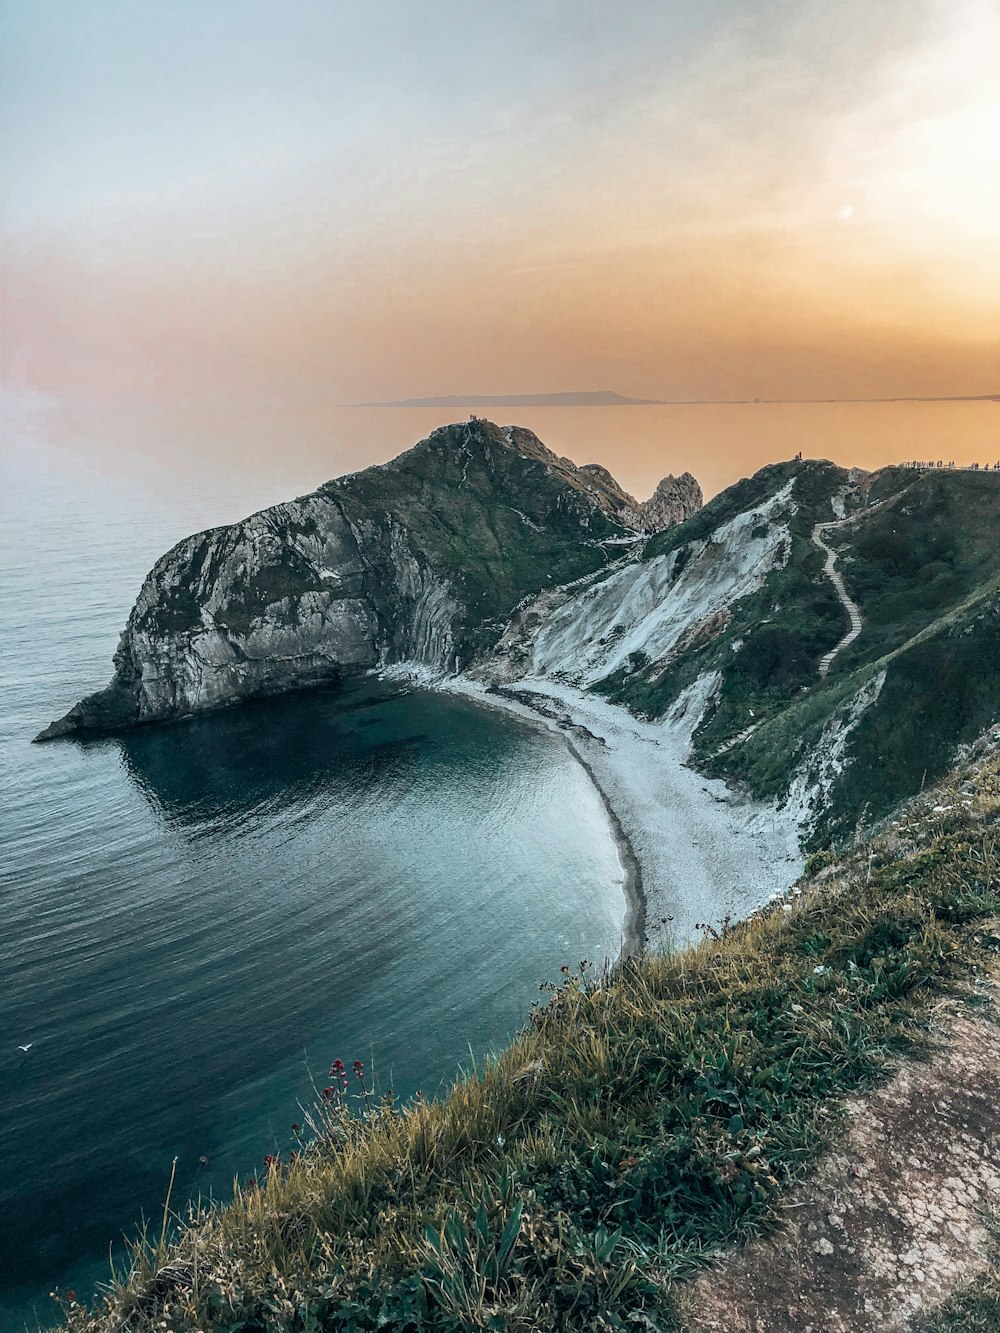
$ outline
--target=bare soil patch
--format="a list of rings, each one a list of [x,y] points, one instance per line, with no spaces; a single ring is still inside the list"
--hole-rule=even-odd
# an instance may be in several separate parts
[[[847,1103],[849,1129],[840,1145],[823,1159],[814,1175],[787,1199],[782,1231],[728,1255],[695,1279],[685,1292],[690,1333],[882,1333],[905,1328],[990,1267],[990,1236],[985,1222],[1000,1200],[1000,1023],[992,984],[981,1009],[949,1004],[937,1014],[940,1042],[927,1062],[906,1061],[886,1087]]]

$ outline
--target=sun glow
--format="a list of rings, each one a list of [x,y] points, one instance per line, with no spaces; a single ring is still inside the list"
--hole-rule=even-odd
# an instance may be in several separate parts
[[[638,396],[707,397],[996,391],[1000,369],[1000,11],[991,0],[903,0],[700,5],[628,3],[622,16],[596,17],[569,42],[556,18],[570,0],[553,0],[547,39],[500,7],[445,26],[429,10],[377,0],[392,23],[303,0],[289,4],[290,20],[221,0],[217,10],[239,16],[232,30],[213,8],[178,0],[155,45],[141,16],[102,28],[97,7],[73,29],[41,19],[20,58],[30,86],[18,85],[12,54],[0,69],[0,110],[5,126],[5,346],[37,389],[124,397],[271,393],[328,402],[594,383]],[[235,31],[248,64],[230,53]]]
[[[951,240],[980,241],[980,248],[961,257],[966,264],[996,254],[1000,223],[1000,10],[977,1],[955,7],[944,30],[930,46],[909,57],[888,72],[885,87],[879,96],[846,119],[832,140],[829,158],[831,172],[850,180],[856,215],[890,227],[901,245]],[[949,257],[943,245],[940,259]]]

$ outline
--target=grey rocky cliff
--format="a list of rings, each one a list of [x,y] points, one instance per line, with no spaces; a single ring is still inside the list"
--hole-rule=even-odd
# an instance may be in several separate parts
[[[702,508],[704,503],[703,495],[700,485],[691,473],[685,472],[678,476],[668,475],[659,482],[652,497],[641,506],[649,528],[655,532],[684,521]]]
[[[492,649],[519,602],[541,590],[600,570],[615,554],[614,540],[649,527],[649,516],[602,468],[580,468],[551,452],[529,431],[477,421],[442,428],[392,462],[328,483],[307,496],[269,508],[237,523],[188,537],[159,559],[146,578],[115,653],[113,679],[106,689],[86,697],[36,739],[181,717],[243,700],[320,685],[394,662],[411,661],[441,671],[460,669]]]

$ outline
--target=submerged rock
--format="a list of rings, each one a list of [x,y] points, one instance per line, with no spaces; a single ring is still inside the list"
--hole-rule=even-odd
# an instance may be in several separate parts
[[[531,431],[475,420],[442,428],[390,463],[329,482],[309,495],[259,512],[240,522],[187,537],[157,561],[141,589],[115,654],[113,679],[107,688],[84,698],[35,739],[46,740],[84,730],[107,730],[183,716],[243,700],[332,682],[374,667],[407,660],[441,672],[461,669],[493,647],[519,602],[545,588],[600,571],[616,551],[601,544],[650,527],[646,510],[601,467],[581,468],[549,451]]]

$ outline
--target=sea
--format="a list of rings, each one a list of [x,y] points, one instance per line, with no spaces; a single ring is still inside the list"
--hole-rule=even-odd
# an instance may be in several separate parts
[[[460,697],[374,678],[111,737],[31,745],[36,731],[109,678],[117,639],[147,568],[175,541],[399,452],[443,422],[439,410],[332,409],[320,419],[271,402],[239,416],[198,403],[158,410],[73,404],[15,392],[0,402],[0,701],[0,1333],[54,1321],[53,1290],[91,1297],[145,1217],[156,1231],[173,1170],[173,1206],[231,1196],[234,1178],[261,1171],[264,1155],[288,1153],[333,1059],[364,1061],[368,1077],[400,1098],[437,1095],[525,1024],[545,982],[587,959],[598,968],[620,951],[626,913],[623,866],[602,797],[558,737]],[[870,466],[922,456],[990,460],[1000,452],[1000,407],[989,403],[806,407],[506,409],[561,454],[606,465],[640,496],[664,473],[691,469],[710,492],[767,462],[799,451]]]

